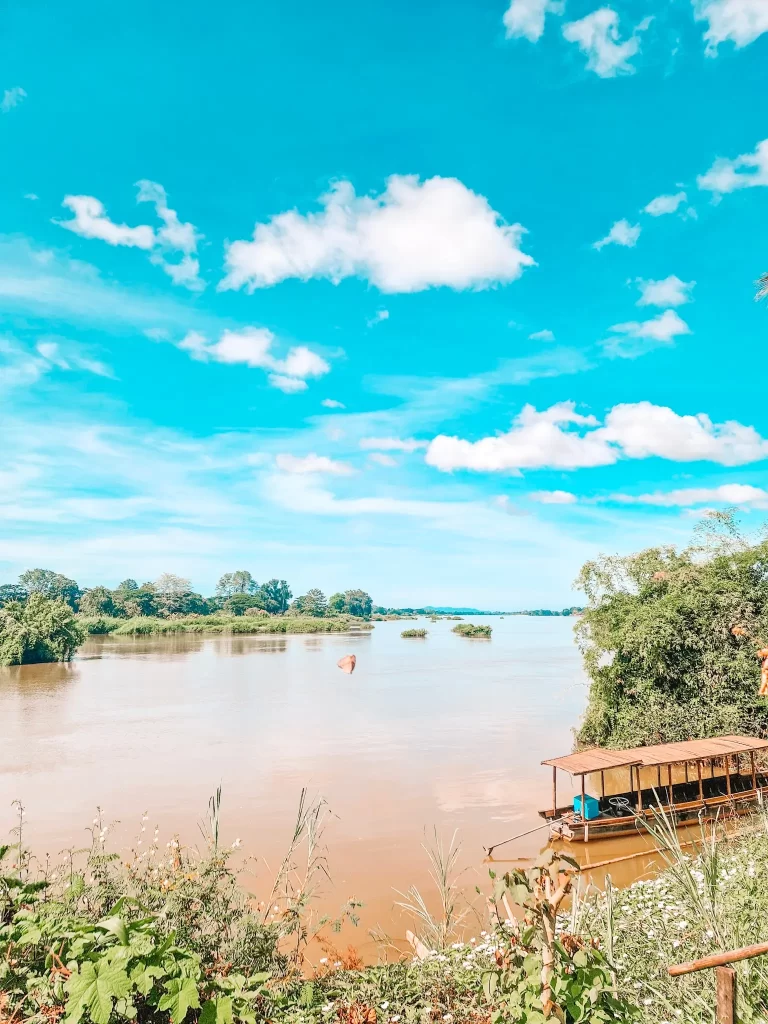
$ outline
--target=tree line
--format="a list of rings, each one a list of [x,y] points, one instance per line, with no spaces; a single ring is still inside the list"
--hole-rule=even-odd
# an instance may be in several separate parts
[[[251,614],[285,615],[290,614],[317,617],[346,615],[368,618],[373,608],[371,597],[364,590],[352,589],[327,596],[317,587],[295,598],[286,580],[270,579],[260,585],[247,570],[224,573],[219,580],[214,595],[205,597],[193,590],[189,579],[170,573],[164,573],[156,580],[139,584],[129,577],[113,589],[103,586],[81,588],[76,581],[51,570],[37,568],[22,573],[16,583],[0,585],[0,608],[14,602],[24,604],[34,595],[64,602],[73,611],[89,617],[133,618],[142,616],[205,615],[223,612],[236,615]]]

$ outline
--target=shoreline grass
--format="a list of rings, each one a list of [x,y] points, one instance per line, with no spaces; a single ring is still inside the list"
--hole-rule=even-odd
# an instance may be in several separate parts
[[[78,621],[88,635],[141,636],[187,633],[249,635],[339,633],[374,629],[373,625],[365,620],[352,617],[332,617],[261,616],[212,614],[204,616],[190,616],[174,618],[143,616],[126,619],[107,617],[88,617],[78,616]]]

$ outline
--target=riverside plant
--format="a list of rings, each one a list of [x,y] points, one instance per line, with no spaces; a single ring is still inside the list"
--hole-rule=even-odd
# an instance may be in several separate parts
[[[324,618],[289,616],[261,616],[212,614],[208,615],[194,615],[164,618],[148,616],[139,616],[128,619],[115,618],[106,616],[78,617],[82,628],[91,635],[108,634],[119,636],[134,636],[183,633],[237,634],[259,635],[273,634],[341,633],[352,630],[368,630],[374,627],[368,622],[346,616]]]
[[[655,878],[639,881],[621,891],[608,885],[605,892],[591,894],[580,906],[580,927],[584,933],[599,938],[610,952],[619,993],[638,1002],[647,1024],[710,1024],[714,1020],[715,982],[713,970],[675,978],[668,977],[667,966],[697,959],[718,952],[768,940],[768,815],[761,809],[750,822],[742,822],[737,834],[727,833],[722,822],[703,827],[691,848],[681,846],[680,835],[661,811],[648,826],[666,867]],[[763,1024],[768,1018],[768,961],[763,957],[734,964],[738,977],[739,1020],[745,1024]]]
[[[401,632],[401,638],[425,638],[427,635],[427,630],[423,628],[418,628],[414,629],[408,629]]]
[[[490,639],[492,634],[492,627],[485,625],[476,625],[469,623],[463,623],[452,628],[452,632],[463,637],[470,638],[485,638]]]
[[[23,845],[24,813],[20,803],[14,844],[0,847],[0,1021],[77,1024],[81,1019],[100,1024],[134,1021],[181,1024],[188,1017],[206,1024],[250,1024],[273,1017],[301,989],[306,947],[327,924],[338,929],[346,916],[355,919],[356,901],[350,901],[335,922],[317,916],[312,905],[324,876],[322,830],[328,811],[323,801],[308,801],[303,791],[292,840],[266,902],[249,897],[230,861],[239,840],[224,848],[219,842],[220,789],[211,801],[202,852],[182,847],[176,837],[161,846],[158,828],[150,840],[146,815],[128,859],[107,851],[110,828],[98,813],[92,824],[90,848],[70,852],[62,865],[38,864]]]

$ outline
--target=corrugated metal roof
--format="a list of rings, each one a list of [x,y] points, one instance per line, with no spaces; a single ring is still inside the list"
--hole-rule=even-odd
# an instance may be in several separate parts
[[[746,736],[727,736],[715,738],[618,750],[606,749],[597,747],[557,758],[546,760],[541,763],[561,769],[572,775],[581,775],[608,769],[639,765],[645,767],[705,759],[744,752],[768,749],[768,741]]]

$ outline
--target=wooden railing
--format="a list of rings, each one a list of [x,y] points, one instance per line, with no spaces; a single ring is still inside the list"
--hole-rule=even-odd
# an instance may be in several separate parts
[[[731,964],[768,953],[768,943],[761,943],[750,946],[715,954],[693,961],[668,967],[668,974],[674,977],[712,968],[716,970],[716,1024],[736,1024],[736,973]]]

